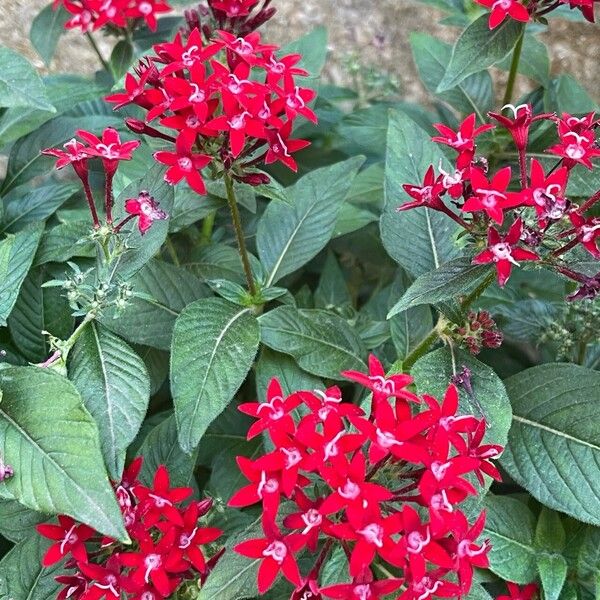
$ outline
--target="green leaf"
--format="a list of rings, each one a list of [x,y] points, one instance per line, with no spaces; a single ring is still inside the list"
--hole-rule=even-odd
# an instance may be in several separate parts
[[[444,264],[434,271],[419,276],[402,297],[393,307],[388,314],[388,319],[409,308],[424,304],[433,304],[465,296],[476,289],[489,275],[491,271],[490,265],[473,265],[469,258],[459,258]]]
[[[123,470],[126,450],[130,443],[135,439],[146,414],[150,393],[150,383],[144,362],[124,341],[103,327],[91,322],[85,327],[69,355],[69,377],[79,391],[86,407],[97,423],[104,460],[112,480],[119,481]]]
[[[0,74],[0,107],[31,107],[55,113],[54,107],[50,103],[43,83],[39,75],[30,63],[18,53],[4,46],[0,46],[0,63],[2,67]]]
[[[561,74],[550,81],[544,97],[544,109],[554,111],[561,113],[566,112],[573,114],[585,113],[598,110],[598,103],[592,99],[584,87],[572,76],[565,74]]]
[[[91,229],[90,223],[86,221],[75,221],[60,224],[44,231],[34,262],[34,266],[38,266],[51,262],[66,262],[74,256],[87,257],[92,257],[96,256],[96,250],[95,243],[91,241],[90,237]]]
[[[133,47],[129,41],[125,40],[120,40],[113,48],[110,59],[110,66],[114,79],[118,80],[125,75],[133,61],[134,51]]]
[[[240,600],[256,597],[258,593],[256,586],[257,572],[262,559],[249,559],[234,552],[233,547],[239,543],[248,539],[261,538],[263,534],[259,518],[232,539],[227,541],[225,553],[211,572],[211,576],[206,581],[200,590],[197,600]]]
[[[45,64],[49,65],[55,53],[58,41],[61,36],[65,31],[64,25],[70,17],[69,13],[60,4],[54,11],[52,5],[48,5],[39,12],[32,22],[29,36],[32,44],[38,53],[44,60]]]
[[[198,194],[182,183],[178,185],[174,188],[174,202],[172,210],[169,216],[169,232],[177,232],[205,217],[212,212],[217,210],[224,205],[223,201],[213,196],[209,195],[204,198],[199,198]]]
[[[523,48],[519,62],[518,72],[541,84],[542,86],[547,87],[549,82],[550,68],[550,62],[547,46],[533,35],[526,34],[524,40]],[[509,71],[512,62],[512,58],[509,54],[501,63],[497,64],[498,68]]]
[[[0,146],[15,140],[33,131],[54,117],[71,109],[81,102],[99,97],[103,93],[103,89],[98,85],[90,80],[80,76],[60,74],[47,76],[43,79],[49,99],[56,111],[43,110],[32,108],[15,107],[7,109],[0,118]]]
[[[160,465],[166,466],[169,472],[171,487],[184,487],[189,485],[192,479],[198,453],[197,449],[190,454],[183,451],[179,445],[175,416],[169,416],[153,428],[145,438],[138,453],[144,458],[139,480],[146,485],[151,485],[156,471]]]
[[[42,567],[42,559],[46,551],[52,542],[43,538],[39,534],[34,534],[18,543],[0,562],[0,600],[55,600],[62,586],[55,580],[55,576],[66,574],[60,562],[49,568]]]
[[[34,367],[12,367],[0,371],[0,385],[3,395],[0,405],[0,453],[8,464],[12,464],[16,475],[4,484],[5,490],[25,506],[45,513],[66,514],[93,527],[103,534],[122,540],[127,539],[120,511],[104,467],[97,426],[83,406],[81,398],[74,385],[53,371]]]
[[[24,506],[15,500],[7,499],[0,499],[0,535],[16,543],[21,540],[36,534],[35,529],[36,525],[47,520],[48,516],[30,509]]]
[[[578,579],[585,581],[597,581],[600,574],[600,528],[587,526],[583,534],[583,539],[577,556],[576,569]]]
[[[328,310],[352,307],[352,299],[349,292],[344,275],[334,254],[329,252],[321,272],[321,276],[317,287],[314,294],[315,304],[315,308],[322,308]]]
[[[12,146],[7,168],[6,177],[0,189],[0,194],[4,195],[14,188],[27,182],[34,177],[51,173],[56,159],[40,154],[41,149],[61,146],[73,137],[76,130],[82,126],[81,117],[61,116],[48,121],[28,135],[20,139]],[[118,126],[122,124],[121,119],[113,116],[101,115],[86,115],[85,124],[86,128],[91,131],[100,131],[109,126]]]
[[[486,71],[474,73],[466,78],[454,88],[440,93],[436,93],[437,87],[443,78],[452,54],[451,46],[426,33],[414,32],[410,36],[410,42],[413,55],[420,77],[427,89],[449,104],[461,113],[467,114],[475,111],[481,123],[487,122],[486,114],[492,107],[494,100],[493,86],[490,74]]]
[[[164,350],[170,349],[172,333],[176,318],[187,305],[210,294],[208,288],[186,269],[153,259],[131,279],[131,284],[136,293],[143,294],[143,298],[135,297],[130,300],[130,304],[118,314],[109,312],[101,319],[102,324],[130,342],[141,344]]]
[[[438,268],[444,263],[458,256],[458,249],[452,241],[459,227],[448,217],[439,212],[424,208],[418,208],[398,213],[396,208],[410,198],[402,188],[402,184],[417,184],[421,182],[429,166],[439,164],[441,153],[431,140],[429,135],[401,112],[390,112],[385,178],[385,203],[380,225],[382,241],[389,255],[414,277],[418,276]],[[447,169],[452,168],[445,163]]]
[[[355,370],[364,371],[366,367],[363,361],[366,351],[360,339],[343,318],[325,311],[314,309],[298,310],[290,306],[282,306],[260,316],[261,340],[266,346],[292,356],[301,368],[315,375],[340,380],[340,372],[344,370]]]
[[[544,505],[566,513],[584,522],[600,525],[600,480],[597,475],[600,461],[600,431],[596,425],[600,416],[600,406],[597,401],[600,384],[600,373],[576,365],[559,363],[542,365],[527,369],[505,381],[513,409],[513,421],[507,446],[500,463],[515,481],[526,489]]]
[[[565,529],[562,524],[560,515],[556,512],[545,507],[542,507],[536,527],[535,538],[535,542],[536,546],[543,550],[554,552],[562,552],[565,547],[566,537]]]
[[[31,362],[41,362],[47,357],[50,351],[50,346],[48,338],[43,332],[47,332],[59,339],[67,339],[73,329],[74,320],[71,314],[71,310],[62,290],[57,288],[46,288],[42,287],[46,277],[43,269],[31,269],[24,281],[16,302],[8,320],[11,336],[19,351]]]
[[[494,30],[490,30],[488,24],[489,15],[487,13],[482,15],[464,30],[454,45],[451,58],[444,76],[437,89],[438,93],[451,89],[464,80],[467,76],[485,69],[502,60],[514,47],[524,28],[523,24],[511,19],[507,19]]]
[[[259,345],[259,331],[258,322],[249,309],[245,309],[221,299],[211,298],[199,300],[187,307],[177,319],[173,334],[171,364],[171,384],[181,448],[189,453],[196,447],[209,425],[227,406],[243,382],[254,360]]]
[[[429,333],[433,327],[432,311],[428,306],[418,306],[403,311],[390,318],[389,323],[391,338],[399,358],[404,359]],[[406,291],[410,284],[410,280],[402,269],[390,289],[389,302],[384,308],[387,314],[398,296]]]
[[[485,437],[487,443],[505,445],[511,423],[511,408],[505,387],[500,379],[491,368],[474,358],[469,354],[460,350],[455,352],[454,363],[450,350],[442,348],[428,354],[417,361],[411,369],[411,374],[415,379],[419,393],[426,393],[441,399],[449,384],[454,371],[454,364],[459,371],[465,365],[472,373],[471,380],[474,397],[470,397],[464,390],[460,388],[459,414],[472,414],[478,417],[484,417],[489,425]]]
[[[78,190],[78,186],[72,183],[62,184],[52,183],[22,194],[9,194],[3,198],[4,206],[4,214],[2,220],[2,230],[13,233],[22,229],[28,224],[43,221],[51,215]]]
[[[150,230],[144,236],[140,233],[135,221],[125,227],[132,230],[127,242],[131,249],[122,255],[116,271],[125,281],[137,272],[157,254],[167,237],[169,227],[168,219],[154,222]],[[132,197],[136,198],[141,191],[147,191],[160,204],[160,208],[169,214],[172,210],[174,195],[173,187],[166,183],[164,179],[164,168],[156,163],[143,177],[127,186],[115,201],[114,219],[117,221],[127,216],[124,210],[125,200]]]
[[[0,244],[0,326],[5,326],[9,315],[17,299],[20,289],[33,261],[44,228],[43,224],[34,224],[15,234],[9,234]]]
[[[535,579],[537,574],[536,563],[536,551],[533,543],[535,520],[534,515],[525,504],[516,499],[505,496],[496,496],[488,495],[485,502],[487,514],[484,533],[491,540],[491,550],[489,554],[490,568],[495,574],[506,580],[520,584],[526,584]]]
[[[313,171],[303,177],[287,190],[290,200],[289,204],[278,202],[270,203],[259,221],[257,233],[257,246],[260,259],[265,268],[269,272],[267,286],[274,284],[286,275],[295,271],[319,253],[325,246],[332,236],[339,211],[352,183],[353,178],[364,161],[363,157],[355,157],[343,162]]]
[[[494,307],[493,311],[496,316],[501,316],[501,328],[506,337],[515,340],[537,343],[544,332],[557,318],[559,311],[559,306],[553,303],[537,299],[514,301],[508,304]]]
[[[545,600],[558,600],[566,579],[568,566],[567,562],[563,556],[556,554],[541,553],[537,557],[537,564]]]
[[[297,40],[286,45],[279,51],[278,55],[299,54],[303,57],[297,65],[309,72],[309,79],[304,81],[310,81],[318,78],[325,64],[328,49],[327,44],[327,28],[322,27],[317,27],[307,34]]]

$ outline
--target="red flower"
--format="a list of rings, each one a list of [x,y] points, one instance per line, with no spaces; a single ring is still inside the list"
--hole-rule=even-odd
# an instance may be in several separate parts
[[[490,29],[494,29],[502,23],[507,16],[517,21],[524,22],[528,22],[530,18],[527,8],[516,0],[475,0],[477,3],[492,9],[490,15],[488,23]]]
[[[124,579],[121,574],[120,555],[113,555],[108,558],[105,565],[98,565],[93,563],[81,562],[77,565],[83,575],[88,578],[89,582],[87,590],[81,597],[82,600],[99,600],[102,598],[109,600],[119,600],[121,596],[121,589]]]
[[[460,587],[456,584],[441,578],[441,573],[435,571],[412,572],[410,581],[407,581],[408,586],[406,590],[399,596],[397,600],[426,600],[431,597],[435,596],[445,598],[450,598],[457,597],[461,595]]]
[[[294,555],[303,545],[301,536],[294,534],[283,536],[275,524],[263,522],[263,527],[266,537],[242,542],[234,546],[234,551],[249,558],[262,559],[258,572],[258,592],[263,595],[272,585],[280,570],[289,582],[297,586],[301,585],[301,577]]]
[[[176,152],[163,151],[159,151],[154,154],[154,158],[159,162],[169,166],[164,177],[165,181],[171,185],[174,185],[185,179],[192,189],[201,195],[206,195],[206,188],[200,170],[207,166],[213,160],[210,156],[198,153],[193,153],[192,150],[196,142],[196,133],[192,130],[183,130],[177,138],[175,148]]]
[[[73,165],[76,170],[85,168],[87,174],[87,168],[86,163],[90,156],[84,151],[88,149],[85,145],[73,138],[63,146],[66,150],[62,150],[55,148],[48,148],[41,151],[42,154],[56,157],[58,159],[56,163],[55,168],[59,170],[69,165]]]
[[[49,547],[44,556],[42,563],[46,568],[58,562],[64,557],[70,554],[78,561],[87,561],[87,554],[85,542],[96,535],[95,530],[83,524],[78,524],[73,518],[63,515],[58,515],[59,525],[51,524],[41,524],[36,526],[37,531],[43,536],[52,540],[57,540],[54,544]]]
[[[507,586],[509,594],[507,595],[501,595],[496,598],[496,600],[531,600],[538,593],[539,589],[538,585],[535,583],[528,584],[520,588],[518,584],[510,582],[507,582]]]
[[[380,401],[385,400],[390,397],[416,402],[420,401],[416,395],[404,389],[413,383],[413,378],[408,375],[402,374],[394,374],[386,377],[385,371],[382,364],[372,353],[369,357],[369,373],[365,374],[357,371],[345,371],[340,374],[349,379],[357,382],[373,392],[373,407],[376,407]]]
[[[120,554],[121,563],[126,567],[132,568],[132,573],[128,576],[132,585],[141,588],[151,584],[155,587],[162,597],[169,597],[179,584],[180,579],[172,576],[187,571],[188,563],[183,560],[183,552],[175,546],[176,529],[172,528],[167,531],[159,542],[155,543],[150,537],[138,540],[140,545],[140,551]]]
[[[364,414],[361,408],[353,404],[343,402],[340,388],[336,386],[332,386],[324,391],[318,390],[314,390],[313,392],[303,391],[298,392],[297,395],[310,410],[311,414],[303,417],[301,423],[311,422],[313,425],[319,422],[324,422],[333,416],[336,419],[338,432],[343,427],[341,419],[348,416],[353,415],[359,416]]]
[[[277,114],[282,107],[289,120],[294,119],[297,115],[301,115],[313,123],[317,123],[318,120],[314,112],[307,106],[316,96],[316,92],[308,88],[303,88],[295,84],[294,79],[288,75],[285,79],[284,88],[276,91],[282,97],[273,103],[274,108]]]
[[[489,567],[489,563],[488,554],[491,547],[488,539],[479,544],[476,543],[484,528],[486,516],[484,511],[480,515],[471,528],[466,518],[461,512],[456,513],[453,525],[453,536],[456,543],[456,555],[457,569],[462,593],[467,593],[471,587],[474,567],[483,568]]]
[[[567,207],[567,202],[565,195],[569,172],[564,166],[557,169],[546,177],[543,167],[539,161],[531,159],[530,186],[519,194],[524,203],[535,208],[540,227],[545,227],[549,220],[556,220],[562,218]]]
[[[125,211],[130,215],[138,217],[138,228],[142,235],[146,233],[150,228],[155,220],[167,220],[168,214],[159,208],[159,205],[149,193],[145,191],[141,191],[137,198],[130,198],[125,201]]]
[[[362,515],[367,510],[376,508],[380,502],[391,499],[393,495],[388,489],[376,483],[372,483],[367,480],[366,465],[366,458],[358,451],[350,461],[344,458],[337,461],[335,467],[325,465],[321,467],[321,476],[334,491],[324,501],[320,509],[323,513],[328,515],[346,509],[347,515]]]
[[[82,151],[90,157],[98,157],[102,159],[104,167],[108,176],[112,175],[116,171],[119,161],[124,160],[131,160],[133,151],[139,146],[141,142],[136,140],[125,142],[121,142],[119,134],[115,129],[109,127],[104,130],[101,139],[91,133],[84,130],[78,130],[76,134],[91,146]]]
[[[504,217],[503,211],[509,208],[517,206],[522,202],[521,198],[516,194],[510,194],[506,191],[511,179],[511,167],[506,167],[502,169],[489,181],[480,169],[473,167],[471,170],[471,183],[473,190],[473,194],[465,203],[462,207],[463,212],[475,212],[484,211],[492,219],[499,224],[502,224]]]
[[[313,553],[316,550],[319,538],[319,534],[323,531],[329,532],[331,521],[326,517],[321,509],[322,499],[320,498],[314,501],[310,500],[300,489],[296,489],[294,496],[294,501],[301,510],[288,516],[284,520],[284,525],[291,529],[300,529],[303,537],[303,541]]]
[[[162,13],[166,13],[172,10],[168,4],[162,0],[138,0],[135,5],[124,11],[125,16],[130,19],[143,19],[152,31],[156,31],[158,25],[156,16]]]
[[[283,395],[283,391],[278,379],[274,377],[269,383],[267,390],[267,395],[266,402],[262,403],[255,402],[239,404],[238,410],[253,417],[260,419],[250,427],[247,434],[247,439],[249,440],[266,430],[277,429],[277,431],[284,433],[293,433],[295,430],[294,420],[290,414],[300,403],[302,398],[297,394],[293,394],[284,399]]]
[[[57,596],[56,600],[80,600],[80,599],[87,589],[88,583],[88,579],[83,576],[79,573],[72,575],[60,575],[54,578],[56,581],[64,586]]]
[[[377,511],[352,512],[348,514],[349,523],[339,523],[332,526],[330,530],[333,535],[338,538],[355,541],[350,559],[349,572],[352,577],[357,577],[369,568],[377,555],[392,564],[399,566],[396,542],[392,537],[402,529],[402,522],[399,513],[394,513],[389,516],[384,517]]]
[[[408,195],[414,199],[412,202],[406,202],[395,209],[398,211],[402,211],[422,206],[437,209],[443,208],[442,203],[440,198],[446,191],[440,177],[436,177],[432,164],[426,172],[423,182],[421,186],[406,184],[402,186]]]
[[[218,31],[217,33],[228,50],[229,50],[242,60],[250,65],[254,65],[258,63],[262,63],[262,59],[260,55],[278,50],[277,46],[271,45],[265,45],[261,44],[261,37],[259,33],[255,32],[249,34],[244,37],[238,37],[226,31]]]
[[[574,227],[577,238],[583,247],[596,259],[600,259],[600,249],[599,245],[600,237],[600,217],[592,217],[586,218],[577,212],[573,211],[569,213],[569,219]]]
[[[506,117],[499,113],[489,112],[488,115],[509,131],[518,150],[521,151],[527,147],[530,127],[536,121],[554,117],[549,113],[545,113],[534,116],[531,104],[523,104],[516,106],[507,103],[502,109],[510,109],[513,114],[513,119]],[[512,2],[513,6],[519,6],[527,12],[524,6],[520,4],[515,0],[497,0],[495,4],[502,2]]]
[[[269,147],[265,157],[265,164],[270,164],[279,161],[295,172],[297,171],[297,164],[291,154],[309,146],[310,142],[306,140],[296,139],[290,139],[292,128],[292,120],[285,123],[279,130],[267,129],[266,134]]]
[[[337,584],[320,589],[321,594],[327,597],[339,600],[381,600],[397,590],[401,587],[403,580],[391,578],[379,581],[369,581],[367,582],[355,579],[352,584]]]
[[[591,159],[600,156],[600,149],[596,147],[596,142],[594,132],[590,130],[585,130],[580,133],[571,130],[561,133],[559,128],[560,142],[552,147],[548,148],[547,152],[563,157],[565,166],[571,168],[577,164],[581,164],[591,170],[594,168]]]
[[[513,266],[520,266],[518,261],[530,261],[539,260],[539,256],[533,252],[517,246],[520,240],[523,227],[522,219],[517,219],[511,226],[510,230],[506,236],[501,236],[495,228],[490,227],[488,231],[488,248],[473,258],[473,263],[477,264],[494,263],[497,271],[498,283],[503,288],[509,278]]]
[[[476,119],[475,113],[472,113],[463,120],[456,132],[446,125],[439,123],[433,125],[441,135],[431,138],[435,142],[448,145],[458,152],[457,165],[457,169],[464,169],[470,165],[475,153],[475,138],[485,132],[495,127],[490,124],[486,124],[479,127],[475,127]]]
[[[222,11],[229,18],[237,18],[249,15],[253,8],[257,5],[259,0],[209,0],[210,7],[214,10]]]
[[[138,510],[142,516],[144,523],[147,528],[155,524],[163,517],[170,522],[180,526],[184,524],[180,513],[174,505],[188,498],[192,493],[192,488],[186,487],[174,488],[170,488],[170,480],[168,470],[164,465],[160,465],[155,473],[152,489],[141,485],[135,488],[135,494],[140,502]]]

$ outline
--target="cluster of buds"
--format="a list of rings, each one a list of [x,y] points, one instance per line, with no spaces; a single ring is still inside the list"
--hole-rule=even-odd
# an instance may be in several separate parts
[[[239,36],[245,36],[259,28],[275,15],[276,9],[270,6],[272,0],[207,0],[206,5],[201,4],[195,9],[189,9],[184,12],[188,34],[196,28],[204,33],[206,40],[212,39],[214,30],[224,30]]]
[[[243,541],[233,549],[240,554],[261,561],[258,573],[258,590],[262,594],[271,587],[279,572],[296,587],[291,599],[328,597],[349,600],[378,600],[396,591],[402,600],[425,600],[431,597],[466,596],[471,586],[474,567],[488,567],[489,541],[480,539],[485,520],[484,511],[470,524],[459,504],[479,491],[465,476],[473,473],[482,485],[485,474],[499,480],[499,473],[490,461],[503,451],[499,445],[482,444],[487,422],[470,415],[458,416],[458,391],[450,384],[442,402],[428,395],[418,396],[407,389],[414,380],[405,374],[386,375],[381,363],[371,355],[368,374],[352,371],[341,374],[362,385],[373,395],[369,417],[355,404],[343,402],[339,387],[331,387],[324,391],[297,391],[286,397],[277,379],[271,379],[265,403],[242,403],[239,410],[257,419],[248,431],[248,439],[267,432],[274,449],[254,460],[238,456],[238,466],[250,483],[235,493],[228,505],[240,508],[256,504],[262,507],[263,538]],[[318,587],[320,571],[334,545],[343,548],[347,557],[350,582]],[[300,552],[318,553],[313,568],[303,577],[296,561]],[[376,581],[377,565],[389,577]]]
[[[101,225],[92,191],[89,182],[89,160],[96,158],[101,160],[105,176],[104,205],[107,231],[117,233],[134,217],[138,217],[138,228],[143,235],[155,220],[163,220],[167,218],[167,214],[159,208],[158,203],[145,191],[141,191],[138,197],[125,200],[125,211],[129,214],[119,224],[113,224],[112,212],[114,203],[113,180],[120,161],[130,160],[135,149],[140,145],[139,141],[121,141],[119,134],[114,128],[106,128],[100,138],[84,130],[77,130],[77,135],[83,142],[74,138],[65,144],[64,149],[52,148],[42,150],[42,154],[57,157],[56,169],[61,169],[70,165],[81,180],[92,218],[94,230],[100,230]]]
[[[471,354],[476,355],[480,353],[483,348],[499,348],[503,341],[503,335],[499,330],[496,323],[488,311],[482,310],[480,311],[469,311],[466,322],[460,326],[452,324],[449,326],[451,335],[458,342],[466,347]]]
[[[215,542],[223,532],[217,528],[201,526],[200,519],[208,513],[212,506],[212,500],[195,501],[182,505],[192,494],[192,487],[171,488],[167,469],[161,465],[156,471],[152,487],[143,486],[137,479],[143,460],[137,457],[126,470],[120,483],[114,487],[128,533],[132,541],[131,545],[125,545],[99,534],[89,526],[78,523],[70,517],[62,515],[58,517],[58,524],[41,524],[36,527],[41,535],[54,541],[45,554],[42,563],[46,568],[67,557],[65,566],[74,573],[55,577],[64,586],[58,596],[58,600],[100,600],[119,600],[124,597],[133,600],[157,600],[170,597],[178,590],[183,590],[190,586],[199,589],[223,552],[218,552],[208,559],[202,546]]]
[[[139,22],[145,22],[151,30],[155,31],[157,27],[157,16],[172,10],[168,3],[163,0],[54,0],[52,9],[56,10],[62,5],[72,16],[65,24],[66,29],[78,29],[84,32],[94,31],[104,27],[115,29],[133,30]]]
[[[447,172],[440,167],[437,176],[433,165],[427,170],[422,184],[402,186],[412,200],[400,206],[398,211],[424,207],[443,212],[463,227],[469,235],[475,249],[485,248],[473,257],[473,264],[495,264],[499,286],[505,286],[513,268],[523,261],[532,261],[549,267],[580,284],[580,289],[568,299],[593,298],[600,292],[600,273],[591,277],[568,268],[564,255],[579,247],[596,260],[600,259],[600,218],[589,215],[589,211],[600,199],[600,190],[578,206],[567,199],[566,192],[572,170],[579,165],[591,170],[595,167],[591,160],[600,156],[600,148],[596,139],[597,121],[593,112],[579,118],[566,113],[559,117],[553,114],[533,115],[531,104],[504,107],[512,112],[511,117],[498,113],[489,113],[490,117],[509,132],[516,147],[520,172],[519,182],[512,183],[513,176],[511,166],[505,166],[492,175],[487,172],[487,160],[476,157],[476,137],[493,128],[491,124],[475,127],[475,113],[467,116],[456,131],[443,124],[435,125],[440,135],[433,138],[435,142],[449,146],[457,153],[454,170]],[[533,158],[527,166],[527,150],[530,128],[536,121],[552,121],[556,123],[558,140],[546,149],[548,157],[557,156],[560,160],[546,170],[542,162]],[[504,232],[500,229],[508,216],[511,222]]]
[[[191,188],[203,196],[206,190],[201,170],[209,166],[214,177],[227,173],[234,179],[252,184],[268,183],[268,176],[254,169],[257,164],[279,161],[295,171],[297,166],[292,154],[310,144],[306,141],[290,139],[296,117],[304,117],[315,123],[317,118],[309,105],[316,95],[313,90],[299,86],[296,81],[297,76],[306,76],[307,72],[296,66],[302,57],[296,54],[277,57],[278,46],[261,44],[260,33],[255,32],[243,37],[221,30],[216,32],[216,38],[204,45],[200,31],[196,27],[186,39],[179,32],[173,41],[153,46],[155,55],[142,62],[137,70],[138,77],[128,73],[125,82],[126,90],[106,98],[118,108],[131,104],[138,105],[147,111],[146,122],[127,120],[128,126],[136,132],[169,141],[174,145],[171,149],[154,153],[155,159],[168,167],[165,176],[167,183],[174,185],[185,179]],[[148,124],[156,120],[163,131]]]
[[[489,18],[489,28],[494,29],[500,25],[507,17],[520,22],[538,21],[543,19],[547,14],[562,6],[567,6],[571,9],[576,9],[580,10],[585,19],[591,22],[595,21],[594,9],[596,4],[599,0],[537,0],[530,2],[515,0],[474,0],[479,4],[488,8],[491,10]]]
[[[14,472],[13,467],[9,465],[4,463],[3,459],[0,456],[0,484],[4,481],[9,479],[14,476]]]

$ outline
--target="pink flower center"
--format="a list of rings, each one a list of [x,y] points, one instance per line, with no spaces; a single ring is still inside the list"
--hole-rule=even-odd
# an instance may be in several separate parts
[[[435,479],[439,482],[445,477],[448,470],[451,464],[450,462],[442,463],[438,461],[434,461],[431,466],[431,471]]]
[[[197,103],[204,102],[206,98],[206,94],[204,90],[200,89],[199,84],[192,83],[191,85],[194,90],[194,92],[189,96],[188,100],[193,103]]]
[[[197,45],[193,45],[182,53],[181,59],[184,66],[189,67],[193,66],[193,65],[197,59],[197,53],[199,49]]]
[[[504,242],[493,245],[490,249],[495,257],[493,259],[495,263],[502,260],[506,260],[518,266],[517,262],[512,256],[512,249],[510,245]]]
[[[282,154],[287,157],[291,156],[289,155],[288,149],[282,138],[280,134],[277,134],[277,141],[271,146],[271,150],[276,154]]]
[[[296,465],[302,461],[302,453],[296,448],[286,449],[288,448],[281,448],[282,452],[286,455],[286,468],[291,468]]]
[[[244,128],[246,124],[246,116],[250,116],[248,112],[244,111],[244,112],[234,116],[228,123],[231,128],[235,130],[240,130]]]
[[[233,47],[236,52],[241,55],[251,55],[254,51],[253,45],[242,38],[238,38],[233,42]]]
[[[354,482],[349,479],[347,479],[345,484],[341,487],[337,489],[340,496],[346,499],[353,500],[357,498],[360,494],[360,486]]]
[[[402,445],[402,442],[398,441],[395,437],[393,433],[387,431],[383,431],[377,427],[376,431],[377,443],[380,447],[387,449],[392,447],[396,445]]]
[[[370,600],[372,597],[371,586],[368,584],[361,584],[354,587],[353,592],[353,596],[359,600]]]
[[[143,2],[139,4],[138,8],[141,13],[146,16],[152,13],[153,9],[152,5],[148,2]]]
[[[158,508],[163,508],[166,506],[172,506],[172,503],[168,500],[167,499],[157,495],[151,494],[149,494],[149,498],[150,496],[154,501],[155,506]]]
[[[318,510],[313,508],[305,512],[301,517],[304,522],[306,526],[302,533],[304,536],[308,533],[314,528],[320,526],[322,522],[322,516]]]
[[[431,508],[438,511],[445,510],[452,513],[454,509],[452,504],[449,502],[446,491],[442,489],[442,492],[437,494],[433,495],[430,501]]]
[[[287,556],[288,552],[287,546],[283,542],[279,541],[273,541],[262,553],[264,557],[270,557],[278,564],[282,564]]]
[[[185,172],[191,172],[193,168],[193,163],[190,157],[181,157],[177,159],[177,163],[180,169]]]
[[[150,573],[155,570],[161,566],[162,562],[161,556],[157,554],[150,554],[145,557],[144,562],[144,566],[146,567],[145,576],[145,582],[149,584]]]
[[[361,530],[357,531],[357,533],[361,534],[367,542],[374,545],[378,548],[383,548],[383,540],[384,532],[383,528],[379,525],[375,523],[371,523]]]
[[[65,554],[65,550],[66,546],[72,546],[77,543],[78,539],[79,539],[75,531],[76,525],[73,525],[66,533],[61,543],[60,548],[61,554]]]
[[[266,472],[262,470],[261,475],[261,479],[257,491],[258,495],[262,500],[263,496],[263,493],[269,493],[269,494],[277,492],[279,489],[279,483],[277,479],[273,478],[267,478]]]
[[[427,536],[423,536],[420,532],[416,531],[411,532],[407,536],[407,549],[409,553],[417,554],[422,552],[423,548],[430,542],[429,530],[425,530],[427,531]]]
[[[289,94],[286,99],[286,103],[288,107],[292,109],[297,110],[301,109],[305,107],[305,103],[303,99],[300,94],[298,86],[296,86],[294,94]]]
[[[435,593],[442,584],[440,581],[433,581],[429,576],[425,576],[418,582],[413,584],[413,588],[415,592],[420,594],[417,598],[417,600],[424,600]]]
[[[342,430],[329,442],[325,445],[324,452],[324,459],[326,460],[334,456],[338,456],[339,452],[338,442],[346,432]]]
[[[386,395],[391,395],[395,394],[395,385],[393,381],[385,379],[383,376],[370,376],[369,379],[373,385],[373,389],[378,392],[388,394]]]
[[[193,530],[189,535],[187,534],[181,534],[179,540],[179,547],[180,549],[184,549],[188,548],[191,544],[191,543],[197,532],[197,527],[193,529]]]

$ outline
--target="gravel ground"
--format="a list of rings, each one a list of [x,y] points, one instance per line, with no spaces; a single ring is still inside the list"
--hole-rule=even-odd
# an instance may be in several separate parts
[[[279,17],[270,24],[272,37],[278,41],[285,42],[320,24],[326,25],[330,33],[330,58],[327,69],[327,78],[335,82],[347,83],[349,79],[347,68],[348,62],[357,58],[366,70],[376,68],[397,81],[408,98],[414,100],[424,100],[424,92],[415,75],[408,38],[411,31],[425,31],[451,42],[457,30],[437,25],[441,14],[426,6],[410,0],[302,0],[278,0],[274,2],[280,12]],[[552,72],[568,72],[577,77],[594,97],[600,98],[600,71],[597,67],[600,57],[600,25],[554,21],[545,39],[551,45]],[[28,28],[32,18],[51,0],[2,0],[3,17],[0,23],[0,43],[23,52],[43,73],[48,71],[29,43]],[[68,71],[88,74],[97,66],[97,60],[82,37],[76,33],[68,33],[61,40],[57,54],[49,70],[55,72]],[[100,39],[101,48],[109,53],[109,44]]]

